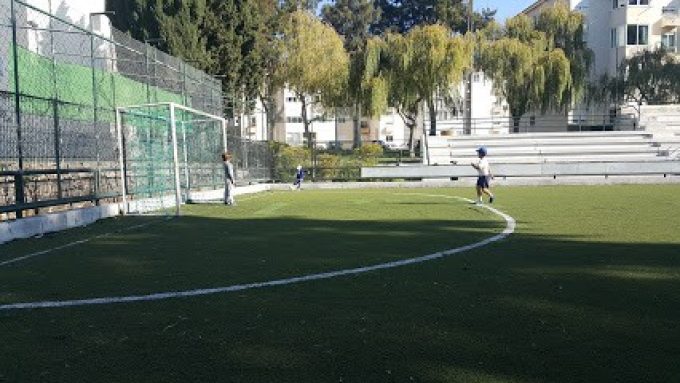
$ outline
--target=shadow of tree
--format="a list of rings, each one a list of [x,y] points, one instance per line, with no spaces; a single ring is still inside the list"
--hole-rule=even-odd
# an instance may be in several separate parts
[[[585,238],[532,235],[520,232],[500,243],[438,261],[350,277],[220,295],[146,303],[67,309],[1,313],[0,376],[9,381],[101,381],[351,382],[672,382],[680,376],[680,327],[680,244],[594,242]],[[0,291],[35,290],[35,286],[82,294],[84,285],[99,291],[145,291],[156,286],[165,289],[207,287],[271,279],[393,260],[471,243],[498,231],[503,223],[471,220],[393,222],[313,220],[297,218],[216,220],[198,217],[184,217],[133,235],[113,236],[92,243],[84,250],[40,260],[39,267],[1,271]],[[79,274],[67,271],[78,264]],[[135,263],[122,262],[133,256]]]

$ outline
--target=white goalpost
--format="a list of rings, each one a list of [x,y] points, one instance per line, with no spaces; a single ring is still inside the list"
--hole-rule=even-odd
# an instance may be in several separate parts
[[[181,205],[187,201],[191,193],[203,190],[216,190],[224,187],[224,178],[220,154],[227,150],[227,121],[222,117],[171,102],[120,107],[116,109],[116,126],[118,142],[120,189],[124,214],[180,214]]]

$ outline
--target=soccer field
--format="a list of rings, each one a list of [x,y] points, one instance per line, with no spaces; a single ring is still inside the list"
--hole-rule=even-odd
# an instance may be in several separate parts
[[[242,197],[235,208],[218,205],[188,205],[180,218],[129,217],[104,221],[89,227],[0,246],[0,382],[610,382],[673,382],[680,372],[680,186],[524,187],[497,189],[496,212],[472,205],[457,197],[472,197],[470,189],[367,190],[276,192]],[[501,212],[516,219],[517,227],[508,237],[510,221]],[[27,307],[54,306],[58,307],[24,309],[16,303],[28,303]]]

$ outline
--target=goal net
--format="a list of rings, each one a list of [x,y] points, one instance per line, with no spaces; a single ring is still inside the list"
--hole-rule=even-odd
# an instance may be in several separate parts
[[[119,157],[123,202],[127,214],[140,214],[179,215],[182,204],[200,193],[214,193],[224,187],[224,173],[220,156],[226,149],[226,119],[173,103],[160,103],[117,108],[117,129],[119,144]]]

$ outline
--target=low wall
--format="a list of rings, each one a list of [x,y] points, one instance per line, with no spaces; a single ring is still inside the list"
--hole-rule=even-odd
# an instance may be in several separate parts
[[[680,161],[659,161],[657,162],[590,162],[556,163],[510,164],[503,164],[493,165],[493,174],[498,177],[549,177],[553,178],[567,176],[613,176],[664,175],[680,175]],[[477,176],[476,171],[469,165],[452,165],[448,166],[398,166],[366,167],[362,168],[361,173],[362,178],[375,179],[404,178],[415,178],[420,179],[435,178],[468,177],[473,178]]]
[[[101,219],[110,218],[119,215],[121,207],[118,203],[106,205],[72,210],[64,212],[48,214],[25,218],[13,221],[0,222],[0,244],[17,239],[23,239],[37,236],[52,232],[60,231],[85,226],[91,224]]]

